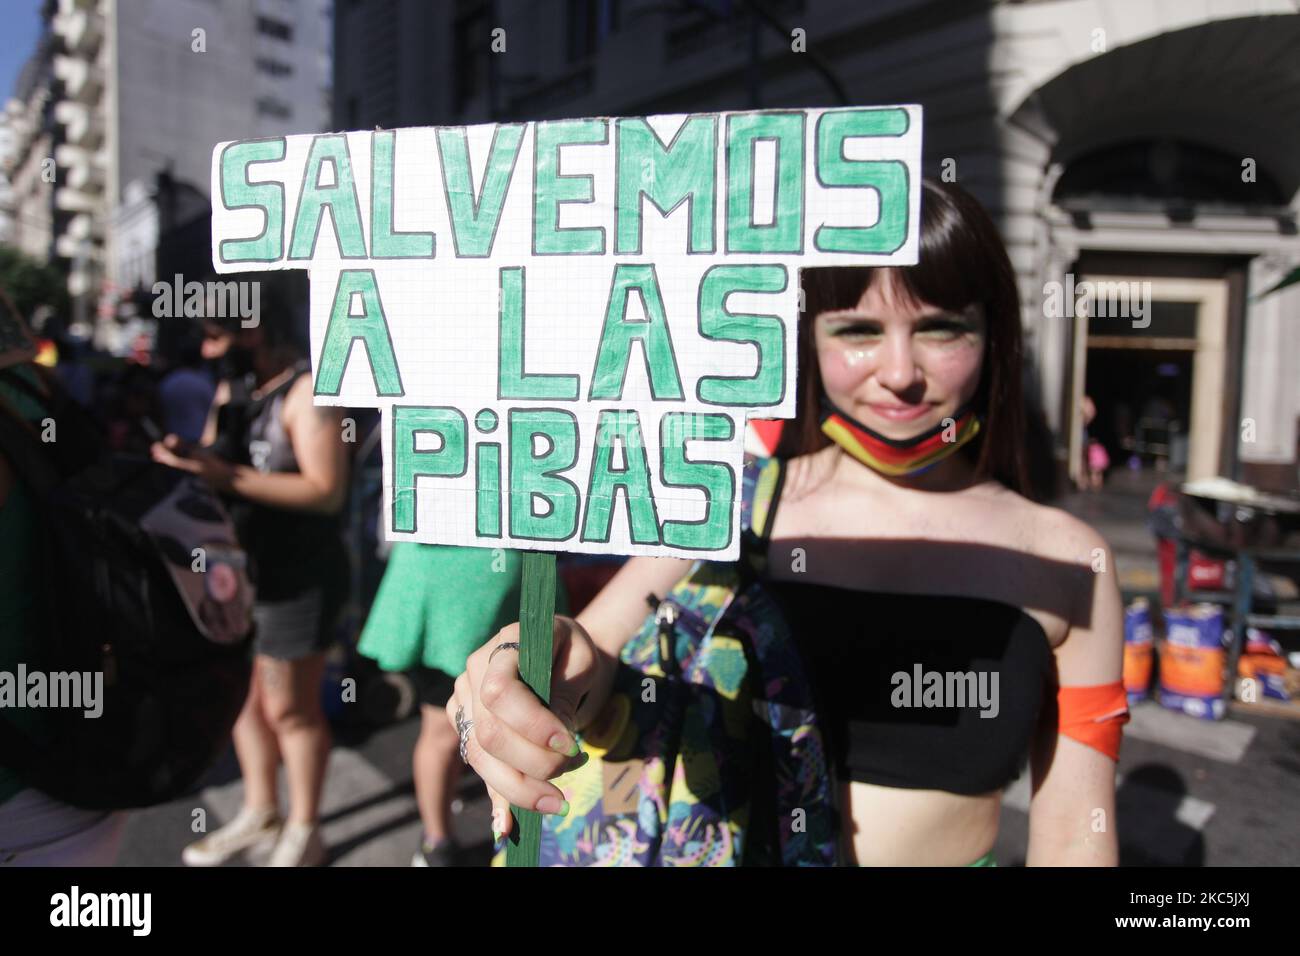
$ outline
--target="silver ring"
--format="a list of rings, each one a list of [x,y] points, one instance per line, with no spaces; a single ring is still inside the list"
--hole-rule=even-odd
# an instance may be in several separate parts
[[[502,650],[511,649],[516,651],[520,651],[520,644],[517,642],[503,642],[494,648],[489,657],[489,664],[497,652]]]
[[[468,764],[467,750],[469,735],[472,729],[474,721],[465,719],[463,705],[458,707],[454,719],[459,741],[459,755],[463,763]]]

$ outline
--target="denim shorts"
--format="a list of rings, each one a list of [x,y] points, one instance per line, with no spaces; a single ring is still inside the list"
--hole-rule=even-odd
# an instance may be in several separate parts
[[[315,588],[297,597],[286,600],[271,602],[258,601],[254,606],[253,617],[256,627],[254,649],[257,654],[288,661],[302,659],[328,650],[335,638],[335,628],[341,608],[338,599],[328,597],[324,588]]]

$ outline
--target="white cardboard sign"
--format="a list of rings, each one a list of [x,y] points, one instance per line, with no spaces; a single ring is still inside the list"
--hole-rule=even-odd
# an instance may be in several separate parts
[[[917,262],[922,108],[913,105],[592,119],[306,135],[218,144],[212,159],[213,261],[219,273],[306,267],[311,280],[311,345],[316,403],[382,409],[386,536],[391,539],[473,546],[734,560],[739,552],[740,479],[745,419],[794,416],[800,267],[910,264]]]

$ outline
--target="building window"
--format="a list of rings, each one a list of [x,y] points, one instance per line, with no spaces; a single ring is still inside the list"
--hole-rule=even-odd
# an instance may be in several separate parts
[[[290,119],[292,115],[292,110],[287,104],[269,97],[263,97],[256,100],[256,108],[258,115],[277,119],[286,120]]]
[[[609,35],[617,30],[619,25],[619,0],[567,0],[567,54],[569,62],[576,62],[593,56]]]
[[[267,75],[279,77],[288,76],[292,74],[293,70],[292,65],[272,59],[259,57],[255,59],[255,64],[258,71]]]
[[[292,40],[292,28],[290,24],[276,19],[264,16],[258,16],[256,22],[258,33],[288,42]]]

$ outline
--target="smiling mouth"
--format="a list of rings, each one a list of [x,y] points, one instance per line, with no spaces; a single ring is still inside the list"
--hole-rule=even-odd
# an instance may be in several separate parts
[[[902,422],[914,421],[926,415],[931,409],[930,404],[903,405],[867,403],[865,407],[870,410],[873,415],[889,421]]]

